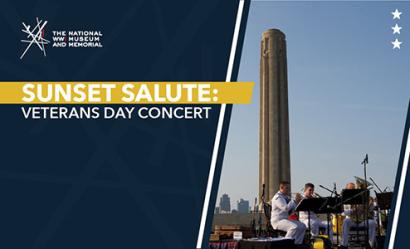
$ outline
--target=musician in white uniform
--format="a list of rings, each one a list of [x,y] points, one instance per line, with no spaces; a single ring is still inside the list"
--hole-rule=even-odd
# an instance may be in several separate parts
[[[280,182],[279,190],[274,196],[271,202],[272,202],[271,223],[273,228],[277,230],[281,230],[286,232],[286,238],[294,239],[295,244],[302,244],[306,228],[304,224],[299,221],[289,220],[288,218],[291,211],[293,211],[302,198],[300,194],[297,194],[295,200],[291,200],[289,196],[289,182],[284,181]]]
[[[307,226],[305,227],[309,227],[309,218],[310,220],[310,227],[312,236],[318,236],[319,234],[319,229],[321,228],[325,229],[327,235],[327,230],[329,227],[329,239],[332,243],[333,241],[333,233],[332,224],[328,224],[328,221],[324,221],[320,220],[314,212],[310,211],[310,212],[306,211],[303,211],[299,212],[299,220]],[[310,183],[306,183],[304,189],[304,198],[314,198],[314,184]]]
[[[345,218],[343,222],[343,227],[341,244],[341,248],[348,248],[348,242],[350,230],[351,227],[366,227],[366,220],[363,220],[363,214],[364,210],[356,209],[353,208],[352,205],[343,205],[344,210],[343,214]],[[375,248],[376,232],[377,224],[375,220],[371,218],[369,213],[368,218],[368,222],[369,228],[368,226],[369,243],[372,248]],[[355,183],[349,183],[346,185],[346,189],[355,189]],[[358,222],[355,220],[356,216],[359,218]],[[368,206],[371,207],[371,205]]]

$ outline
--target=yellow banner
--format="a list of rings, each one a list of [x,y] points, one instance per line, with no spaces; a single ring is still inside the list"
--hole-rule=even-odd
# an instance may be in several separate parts
[[[252,96],[253,82],[0,82],[0,104],[223,104],[247,104],[251,103]]]

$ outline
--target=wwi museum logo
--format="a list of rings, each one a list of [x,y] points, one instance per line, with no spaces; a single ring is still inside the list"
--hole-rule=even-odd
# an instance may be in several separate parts
[[[31,25],[26,25],[24,22],[22,23],[23,27],[22,32],[24,33],[24,37],[21,41],[25,46],[20,58],[21,60],[25,56],[32,47],[37,47],[42,52],[44,57],[46,56],[46,46],[51,44],[51,48],[99,48],[103,47],[102,43],[102,39],[103,35],[101,31],[97,30],[51,30],[51,39],[47,40],[45,37],[46,34],[45,29],[46,24],[47,26],[47,21],[36,18],[36,24],[33,28]]]
[[[23,53],[21,54],[20,59],[22,59],[30,48],[35,44],[43,53],[45,57],[46,55],[45,45],[49,44],[51,42],[44,38],[44,33],[45,35],[44,29],[47,23],[47,21],[40,20],[36,18],[37,23],[32,29],[30,25],[26,25],[23,21],[22,24],[24,28],[22,30],[26,35],[25,39],[21,40],[22,43],[26,44],[26,47]]]

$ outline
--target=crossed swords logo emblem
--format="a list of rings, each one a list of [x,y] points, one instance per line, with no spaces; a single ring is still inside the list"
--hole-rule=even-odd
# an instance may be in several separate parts
[[[25,28],[21,30],[27,35],[26,39],[21,40],[22,43],[26,43],[27,45],[24,51],[20,57],[20,59],[22,59],[34,43],[43,53],[45,57],[46,55],[45,45],[50,43],[50,41],[46,40],[44,37],[44,29],[47,23],[47,21],[39,20],[39,18],[35,18],[37,23],[32,29],[30,25],[26,25],[23,21],[22,23],[24,27]]]

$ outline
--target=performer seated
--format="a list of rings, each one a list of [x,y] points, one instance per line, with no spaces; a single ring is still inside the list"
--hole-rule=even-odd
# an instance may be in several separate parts
[[[273,228],[277,230],[281,230],[287,232],[285,237],[288,238],[294,239],[295,244],[302,244],[306,228],[304,224],[299,221],[295,220],[289,220],[288,217],[291,211],[295,209],[295,208],[302,198],[301,194],[297,194],[295,200],[291,200],[289,196],[289,182],[283,181],[280,183],[279,190],[274,196],[271,202],[272,202],[271,223]]]
[[[351,227],[366,227],[366,221],[363,216],[365,211],[363,205],[356,205],[356,207],[352,207],[352,205],[343,205],[344,210],[343,214],[345,218],[343,222],[341,248],[348,248],[348,240]],[[368,216],[368,226],[369,244],[373,249],[375,245],[376,233],[377,224],[371,212],[373,210],[367,210]],[[346,185],[346,189],[355,189],[355,183],[349,183]],[[369,205],[369,208],[372,209],[373,205]]]
[[[309,217],[310,219],[310,227],[312,236],[318,236],[319,234],[319,228],[324,228],[326,232],[329,236],[329,240],[333,242],[333,233],[332,224],[329,222],[320,220],[314,212],[310,211],[310,212],[306,211],[303,211],[299,212],[299,220],[307,226],[305,227],[309,227]],[[314,198],[314,184],[310,183],[306,183],[304,188],[304,192],[303,197],[306,198]],[[329,228],[329,233],[328,233],[327,229]]]

